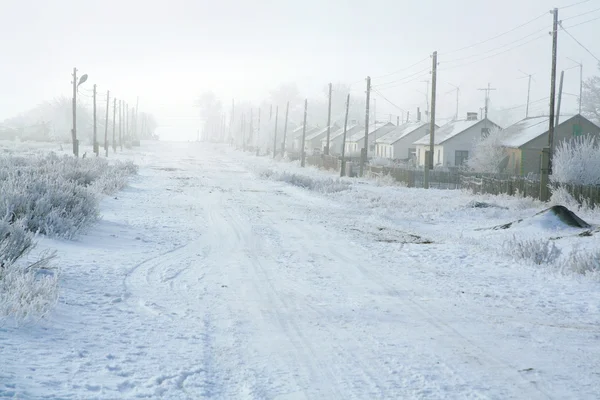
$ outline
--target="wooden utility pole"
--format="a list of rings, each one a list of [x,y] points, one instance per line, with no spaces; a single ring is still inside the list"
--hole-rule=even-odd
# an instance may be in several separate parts
[[[555,123],[554,119],[555,109],[556,83],[557,53],[558,25],[558,8],[554,8],[553,13],[552,45],[551,81],[550,106],[549,120],[548,153],[547,174],[552,175],[552,166],[554,133]]]
[[[305,167],[305,142],[306,130],[307,110],[307,99],[305,99],[304,111],[303,126],[302,140],[301,149],[301,167]]]
[[[233,137],[233,133],[232,129],[233,129],[234,120],[235,102],[233,98],[232,100],[231,113],[230,117],[229,134],[227,140],[230,144],[231,142]]]
[[[72,77],[73,88],[72,107],[72,139],[73,153],[75,157],[78,157],[78,142],[77,138],[76,119],[77,95],[77,69],[74,67]]]
[[[119,100],[119,146],[122,152],[123,147],[122,146],[123,126],[123,103],[125,103],[121,100]]]
[[[113,153],[117,152],[116,151],[116,106],[117,98],[113,99],[113,122],[112,137],[112,141]]]
[[[136,99],[136,105],[134,113],[133,128],[133,136],[137,139],[138,134],[137,130],[138,124],[138,114],[139,100],[139,96],[137,96]]]
[[[561,103],[563,88],[564,71],[561,71],[561,73],[559,85],[558,99],[556,111],[555,127],[559,126],[560,120],[560,113]]]
[[[109,118],[110,98],[110,91],[107,91],[106,110],[105,123],[105,127],[104,144],[105,156],[108,156],[108,124]]]
[[[129,103],[126,103],[125,112],[126,130],[125,141],[130,140],[130,133],[131,135],[130,128],[131,128],[130,123],[130,116],[129,114],[130,108],[128,104]]]
[[[275,158],[277,153],[277,138],[278,120],[278,105],[276,108],[275,124],[274,135],[273,154],[273,158]]]
[[[365,128],[364,147],[361,151],[360,168],[360,176],[362,177],[364,173],[365,165],[367,161],[368,151],[368,143],[369,121],[369,111],[370,99],[371,83],[371,79],[369,76],[365,79],[367,80],[366,100],[365,123]]]
[[[346,141],[347,127],[349,108],[350,94],[347,95],[346,107],[345,118],[344,127],[343,138],[342,147],[341,164],[341,168],[340,175],[342,178],[345,174],[345,168],[346,170],[345,161],[345,147]]]
[[[257,148],[256,150],[257,154],[255,155],[259,156],[260,154],[260,139],[261,119],[261,108],[259,107],[258,113],[257,128],[257,133],[256,140]]]
[[[579,94],[579,109],[578,114],[581,114],[582,108],[582,96],[583,76],[583,64],[574,60],[570,58],[568,59],[572,61],[575,63],[579,66],[580,74]]]
[[[327,139],[326,143],[325,154],[328,155],[330,154],[329,148],[330,144],[330,136],[331,114],[332,92],[332,83],[329,83],[328,102],[328,110],[327,131]]]
[[[240,122],[241,127],[242,145],[242,150],[245,151],[245,142],[246,144],[245,135],[245,113],[242,113],[241,119]]]
[[[97,86],[95,83],[93,86],[93,151],[98,158],[99,152],[99,148],[97,140],[97,109],[96,104]]]
[[[490,91],[496,90],[495,88],[491,88],[491,86],[489,82],[487,88],[481,88],[477,90],[484,91],[485,91],[485,103],[484,107],[485,113],[485,119],[489,118],[488,117],[489,101],[490,95]]]
[[[289,102],[288,100],[286,107],[285,119],[284,130],[282,148],[282,155],[286,154],[285,153],[286,147],[286,141],[288,122],[289,106]]]
[[[426,151],[426,156],[424,172],[424,188],[429,188],[429,170],[433,168],[433,164],[435,141],[435,123],[436,101],[437,72],[437,51],[434,51],[432,57],[432,78],[431,101],[430,125],[429,129],[430,133],[430,147],[428,155]]]

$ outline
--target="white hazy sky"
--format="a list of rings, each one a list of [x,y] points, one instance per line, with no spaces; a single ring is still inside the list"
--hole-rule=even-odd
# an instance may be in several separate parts
[[[398,80],[428,68],[429,59],[411,69],[386,77],[378,78],[425,59],[435,50],[439,51],[438,115],[446,116],[454,114],[455,100],[451,84],[461,86],[460,114],[477,110],[483,105],[483,92],[476,90],[490,84],[496,89],[491,96],[495,108],[517,106],[525,103],[527,83],[519,70],[534,74],[531,98],[535,100],[549,95],[551,8],[558,7],[565,27],[596,56],[600,57],[600,20],[574,26],[600,16],[600,0],[592,0],[566,8],[579,0],[508,0],[498,1],[464,0],[447,1],[437,0],[404,1],[400,0],[308,0],[296,1],[192,0],[103,0],[1,0],[2,20],[0,42],[2,52],[0,64],[0,120],[14,115],[42,101],[70,93],[70,74],[74,66],[89,75],[88,88],[95,82],[102,93],[108,90],[132,104],[139,95],[141,108],[155,113],[162,124],[185,127],[195,131],[196,111],[192,106],[194,98],[203,91],[212,90],[228,103],[231,97],[258,102],[280,83],[296,81],[303,95],[316,96],[328,82],[358,83],[352,88],[362,95],[365,76],[373,76],[373,85]],[[426,75],[406,84],[379,88],[381,94],[400,107],[412,110],[425,106]],[[585,76],[598,73],[596,60],[561,31],[559,42],[558,71],[575,65],[568,57],[583,62]],[[578,68],[565,72],[565,93],[578,94],[579,79]],[[399,112],[376,93],[378,114]],[[462,51],[453,51],[501,34],[537,17],[535,21],[502,36]],[[566,95],[563,106],[566,111],[576,111],[576,97]]]

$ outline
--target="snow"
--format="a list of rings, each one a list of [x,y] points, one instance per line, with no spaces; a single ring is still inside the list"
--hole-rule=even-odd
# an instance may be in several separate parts
[[[502,137],[503,135],[502,144],[507,147],[517,148],[525,144],[547,132],[549,128],[548,127],[549,121],[548,116],[542,116],[540,117],[532,117],[520,121],[503,130]]]
[[[306,140],[312,140],[318,138],[318,137],[326,134],[327,132],[327,127],[326,127],[317,131],[306,136]],[[330,133],[334,130],[332,129],[331,128]]]
[[[440,144],[471,128],[477,124],[482,122],[485,120],[459,120],[455,121],[452,121],[445,124],[435,130],[435,137],[434,135],[435,144]],[[422,138],[413,143],[413,144],[429,145],[429,135],[427,135]],[[488,120],[490,124],[495,125],[494,123]]]
[[[331,133],[330,140],[333,140],[343,135],[344,131],[343,125],[342,128],[339,129],[334,132]],[[348,124],[347,129],[346,127],[347,136],[350,132],[350,136],[354,130],[361,127],[359,126],[361,125],[356,124]]]
[[[369,125],[369,131],[368,133],[370,137],[373,134],[375,134],[378,136],[383,135],[395,128],[395,125],[390,123],[380,122]],[[356,133],[348,138],[348,142],[356,142],[364,138],[365,134],[364,130]]]
[[[402,124],[381,138],[377,139],[377,143],[392,144],[403,138],[418,129],[424,126],[428,125],[428,122],[417,121],[415,122],[409,122]]]
[[[508,239],[565,237],[554,241],[564,254],[576,247],[598,251],[598,237],[576,237],[577,230],[562,227],[548,216],[533,216],[548,206],[530,199],[471,195],[466,192],[383,187],[366,180],[342,179],[314,169],[241,154],[225,146],[194,143],[144,143],[141,150],[120,156],[137,162],[142,167],[127,189],[102,201],[103,219],[87,234],[73,241],[42,238],[38,248],[58,250],[62,296],[55,311],[35,324],[19,325],[7,319],[0,326],[0,398],[16,398],[321,399],[434,399],[461,398],[596,399],[600,390],[598,333],[600,320],[598,280],[515,259],[501,250]],[[328,191],[321,185],[297,185],[291,174],[303,177],[301,181],[348,182],[340,190]],[[600,215],[586,210],[580,216],[596,228]],[[486,229],[520,219],[524,222],[503,230]],[[494,205],[486,208],[474,207],[473,200]]]

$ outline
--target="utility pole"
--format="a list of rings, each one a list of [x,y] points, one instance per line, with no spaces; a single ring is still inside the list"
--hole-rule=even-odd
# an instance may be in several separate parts
[[[526,117],[527,119],[529,115],[530,95],[530,90],[531,86],[532,74],[528,74],[522,71],[521,71],[528,79],[527,99],[526,110]]]
[[[137,96],[136,99],[136,105],[134,113],[133,127],[133,135],[137,140],[138,136],[137,128],[138,124],[138,114],[139,100],[139,96]]]
[[[112,137],[112,141],[113,153],[117,152],[116,151],[116,106],[117,98],[113,99],[113,122]]]
[[[435,122],[436,100],[437,71],[437,51],[434,51],[432,57],[432,79],[431,106],[431,110],[430,129],[429,127],[430,135],[430,147],[428,156],[426,158],[426,163],[424,171],[424,188],[429,188],[429,169],[433,169],[434,150],[435,144]]]
[[[278,115],[278,107],[277,105],[276,110],[275,126],[274,133],[274,137],[273,154],[273,158],[277,157],[276,156],[277,146],[277,141]]]
[[[343,138],[342,148],[341,163],[341,168],[340,175],[342,178],[345,174],[345,147],[346,141],[347,127],[349,108],[350,94],[347,95],[346,107]]]
[[[555,127],[559,126],[560,118],[560,112],[562,95],[563,87],[564,71],[561,71],[560,81],[559,86],[558,101],[557,105],[556,114]]]
[[[122,145],[123,127],[123,103],[125,103],[121,100],[119,100],[119,146],[122,152]]]
[[[371,83],[371,79],[369,76],[366,78],[367,82],[366,100],[365,123],[364,147],[361,151],[360,174],[361,178],[363,176],[366,165],[368,153],[368,143],[369,121],[369,109],[370,99]]]
[[[125,112],[126,127],[126,131],[125,140],[130,140],[130,121],[129,114],[130,108],[128,104],[129,103],[126,103]]]
[[[304,111],[303,128],[302,138],[301,153],[301,167],[305,167],[305,140],[306,130],[307,110],[307,99],[305,99]]]
[[[77,95],[77,69],[74,67],[72,77],[73,88],[72,107],[73,120],[72,123],[72,139],[73,153],[75,157],[78,157],[78,142],[77,138],[76,119]]]
[[[459,86],[449,83],[449,84],[455,88],[455,89],[447,93],[454,92],[455,90],[456,94],[456,106],[454,119],[455,121],[458,120],[459,116],[459,94],[460,90]]]
[[[547,174],[552,175],[552,168],[553,148],[555,121],[554,122],[555,107],[556,85],[557,51],[558,27],[558,8],[554,8],[552,12],[553,16],[552,43],[551,85],[550,102],[548,146],[548,157]]]
[[[105,123],[105,127],[104,144],[105,156],[108,157],[108,124],[109,118],[110,98],[110,91],[107,91],[106,110]]]
[[[240,121],[241,127],[242,145],[242,150],[245,151],[245,142],[246,144],[245,135],[245,113],[242,113],[242,116]]]
[[[288,124],[289,106],[289,102],[288,100],[286,107],[285,120],[284,129],[284,133],[282,147],[282,156],[285,152],[286,146],[286,140]]]
[[[488,117],[489,104],[490,92],[491,91],[496,90],[495,88],[491,88],[491,86],[489,82],[487,88],[481,88],[477,90],[484,91],[485,91],[485,108],[484,106],[485,114],[485,119],[489,118]]]
[[[249,137],[248,141],[250,145],[251,145],[254,140],[254,135],[253,116],[253,110],[251,107],[250,112],[249,131]]]
[[[99,154],[99,148],[97,140],[97,111],[96,102],[97,86],[95,83],[93,86],[93,151],[95,154],[97,158]]]
[[[261,155],[260,154],[260,138],[261,120],[261,107],[259,107],[258,114],[258,118],[257,125],[258,123],[256,140],[257,146],[257,156]]]
[[[232,128],[233,130],[234,119],[235,103],[234,99],[232,99],[232,103],[230,119],[229,132],[229,134],[227,140],[230,144],[231,143],[233,135]]]
[[[570,58],[568,59],[579,65],[580,75],[579,95],[579,109],[578,114],[581,114],[582,110],[582,96],[583,76],[583,64],[574,60]]]
[[[325,150],[325,154],[328,155],[330,154],[329,148],[330,144],[330,135],[331,115],[332,91],[332,83],[329,83],[328,107],[328,111],[327,130],[327,144]]]
[[[426,90],[425,94],[426,98],[426,110],[425,110],[427,118],[428,118],[429,118],[429,88],[430,80],[423,80],[422,83],[426,83]],[[427,119],[427,123],[429,120]]]

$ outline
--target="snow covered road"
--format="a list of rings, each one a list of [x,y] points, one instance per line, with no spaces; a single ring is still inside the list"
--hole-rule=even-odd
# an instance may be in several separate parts
[[[257,177],[246,156],[238,161],[230,150],[187,143],[161,143],[137,158],[143,167],[130,188],[103,203],[103,219],[91,232],[74,242],[43,240],[42,246],[59,249],[64,295],[55,313],[35,326],[0,326],[0,398],[15,396],[21,398],[310,399],[591,399],[600,396],[598,284],[566,279],[545,279],[526,268],[519,268],[467,240],[457,241],[445,225],[379,223],[367,209],[349,209],[348,204],[293,186]],[[421,238],[410,243],[380,237],[392,224],[395,237]]]

